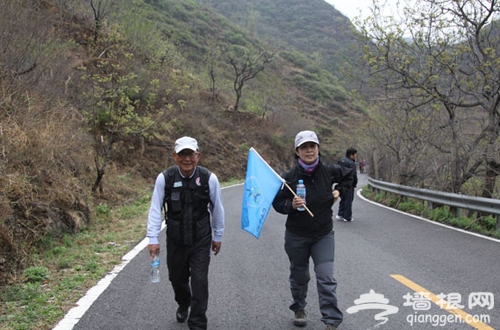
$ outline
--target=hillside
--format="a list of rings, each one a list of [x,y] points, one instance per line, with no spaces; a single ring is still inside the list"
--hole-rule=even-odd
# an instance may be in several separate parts
[[[255,147],[278,173],[289,166],[293,158],[292,140],[298,130],[315,128],[322,142],[322,155],[329,162],[341,157],[346,147],[355,142],[354,126],[365,118],[359,106],[354,106],[349,94],[332,73],[319,67],[309,56],[294,49],[285,49],[286,40],[274,43],[261,39],[206,7],[189,0],[109,1],[41,1],[34,5],[30,1],[14,0],[0,3],[0,23],[4,32],[0,44],[0,115],[1,120],[0,195],[0,285],[15,280],[19,271],[32,262],[31,251],[41,247],[45,237],[60,237],[66,233],[75,233],[87,227],[94,217],[97,205],[122,205],[135,199],[151,187],[157,174],[172,162],[171,145],[181,135],[190,135],[198,139],[202,153],[200,164],[213,170],[222,181],[244,178],[248,148]],[[258,54],[269,54],[273,58],[254,79],[246,81],[239,106],[235,112],[234,69],[228,60],[231,55],[241,69],[245,59],[254,61]],[[309,13],[309,7],[303,7],[297,2],[280,3],[286,11]]]
[[[356,36],[357,32],[349,19],[323,0],[302,1],[298,0],[259,0],[250,2],[242,0],[197,0],[198,2],[215,10],[247,30],[253,35],[270,43],[279,45],[282,49],[299,51],[314,61],[322,68],[326,69],[338,78],[342,79],[342,70],[347,66],[354,63],[354,58],[359,56],[359,52],[362,48],[360,42]]]

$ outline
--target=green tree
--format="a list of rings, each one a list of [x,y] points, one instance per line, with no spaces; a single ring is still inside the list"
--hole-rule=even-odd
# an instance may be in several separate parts
[[[173,106],[165,100],[169,93],[161,91],[159,79],[140,77],[135,73],[127,68],[133,64],[132,55],[122,48],[113,49],[114,45],[109,52],[108,58],[92,58],[79,68],[85,72],[82,76],[82,83],[83,97],[88,100],[84,115],[89,130],[93,138],[93,146],[95,154],[96,179],[91,191],[99,189],[102,193],[102,180],[112,156],[113,144],[132,138],[148,138],[153,128],[160,118],[169,113]]]

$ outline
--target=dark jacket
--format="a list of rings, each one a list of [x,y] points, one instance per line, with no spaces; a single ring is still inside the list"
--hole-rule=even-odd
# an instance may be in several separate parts
[[[353,182],[352,189],[356,188],[358,181],[357,175],[356,164],[351,158],[347,157],[343,157],[338,163],[339,165],[352,169]]]
[[[273,202],[273,208],[278,212],[282,214],[287,214],[286,229],[295,234],[313,238],[321,237],[326,235],[332,230],[333,226],[332,220],[333,190],[339,190],[341,196],[352,186],[352,175],[350,169],[344,168],[337,164],[326,165],[320,161],[315,170],[309,175],[299,164],[281,175],[295,192],[298,179],[303,179],[306,187],[306,205],[315,217],[311,217],[307,211],[297,211],[292,208],[292,203],[293,195],[287,187],[283,187],[276,196]],[[334,183],[338,184],[333,188]]]

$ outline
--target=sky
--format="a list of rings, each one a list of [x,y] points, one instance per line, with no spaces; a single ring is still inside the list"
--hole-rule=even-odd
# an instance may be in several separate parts
[[[372,0],[325,0],[326,2],[331,4],[344,15],[351,19],[351,20],[355,17],[360,16],[360,9],[361,11],[361,17],[367,17],[370,13],[369,7],[372,5]],[[398,0],[387,0],[387,3],[395,8],[395,4],[396,4]],[[383,0],[379,2],[384,2]]]

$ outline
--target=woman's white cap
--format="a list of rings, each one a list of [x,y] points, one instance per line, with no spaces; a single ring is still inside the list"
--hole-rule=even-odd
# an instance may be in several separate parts
[[[319,140],[315,132],[310,130],[306,130],[298,133],[295,138],[295,148],[296,148],[303,144],[307,142],[313,142],[319,145]]]

